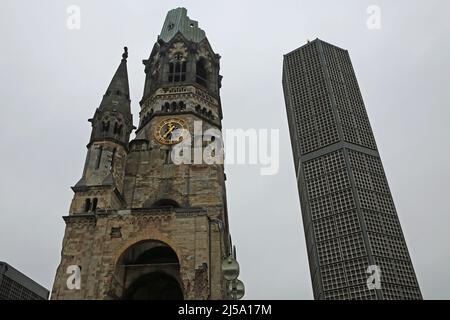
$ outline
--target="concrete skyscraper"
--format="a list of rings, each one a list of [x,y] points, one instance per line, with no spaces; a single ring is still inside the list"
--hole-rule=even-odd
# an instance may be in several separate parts
[[[313,289],[315,299],[422,299],[421,294],[371,128],[357,80],[347,51],[317,39],[283,56],[283,86],[296,172]],[[375,289],[367,285],[370,275],[381,275]]]

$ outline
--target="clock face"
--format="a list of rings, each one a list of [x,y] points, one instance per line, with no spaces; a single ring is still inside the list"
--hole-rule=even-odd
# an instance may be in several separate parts
[[[154,134],[155,138],[159,143],[167,145],[171,145],[179,143],[183,140],[183,130],[187,130],[187,126],[184,120],[177,118],[168,118],[170,119],[165,119],[159,122],[156,126]]]

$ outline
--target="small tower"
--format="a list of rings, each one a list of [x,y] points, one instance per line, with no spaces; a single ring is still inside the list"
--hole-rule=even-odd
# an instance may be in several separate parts
[[[101,264],[106,261],[102,245],[106,242],[103,238],[108,222],[108,218],[112,213],[126,208],[124,197],[124,169],[127,157],[130,134],[133,128],[130,106],[129,88],[127,70],[127,48],[125,48],[120,64],[111,81],[93,118],[88,120],[92,123],[92,130],[82,177],[72,188],[75,193],[70,208],[69,215],[64,217],[66,226],[61,255],[61,261],[56,273],[51,299],[99,299],[103,297],[102,293],[98,292],[98,287],[105,281]],[[73,271],[74,283],[73,288],[68,285],[69,271]]]
[[[127,67],[127,48],[125,47],[121,62],[108,87],[99,106],[95,112],[94,117],[88,120],[92,123],[92,131],[90,140],[87,146],[88,150],[83,175],[79,182],[72,188],[75,193],[69,213],[94,212],[99,208],[104,210],[119,209],[126,207],[123,196],[124,167],[128,150],[128,143],[132,129],[133,131],[132,116],[130,110],[130,103]]]

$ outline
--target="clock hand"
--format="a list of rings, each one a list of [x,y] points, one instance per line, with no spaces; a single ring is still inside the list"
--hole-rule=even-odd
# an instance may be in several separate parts
[[[175,128],[175,126],[173,125],[169,125],[169,129],[168,130],[163,136],[163,138],[166,138],[171,132],[172,134],[172,132]]]

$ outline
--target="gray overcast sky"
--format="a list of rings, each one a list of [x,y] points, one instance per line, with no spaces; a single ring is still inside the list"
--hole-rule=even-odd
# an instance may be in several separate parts
[[[0,15],[0,92],[2,104],[0,110],[1,167],[0,194],[0,260],[6,261],[50,289],[59,260],[64,227],[62,216],[67,215],[72,195],[71,187],[81,176],[90,129],[87,119],[92,116],[120,60],[123,46],[129,46],[128,64],[134,120],[136,125],[144,81],[142,60],[148,57],[168,11],[179,6],[187,7],[190,18],[199,21],[215,51],[221,55],[221,72],[224,77],[221,94],[224,113],[224,128],[280,128],[280,173],[272,176],[260,176],[258,166],[229,165],[226,169],[229,212],[233,240],[237,247],[242,279],[246,285],[248,299],[313,299],[281,83],[282,58],[284,54],[317,37],[349,50],[362,92],[421,288],[426,299],[450,299],[450,152],[449,148],[450,128],[450,42],[450,1],[382,1],[378,0],[332,1],[87,1],[43,1],[3,0]],[[74,4],[81,8],[81,30],[70,30],[66,28],[67,7]],[[368,6],[373,4],[381,7],[381,30],[369,30],[366,25]]]

